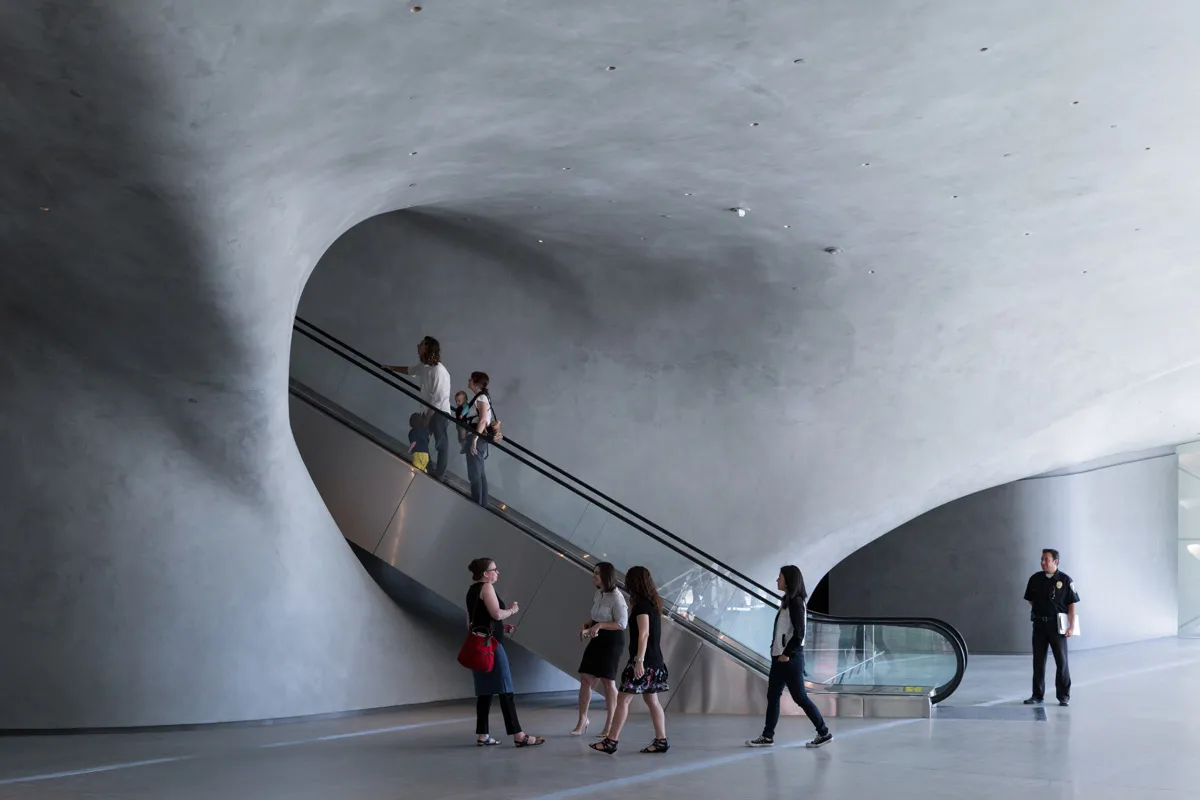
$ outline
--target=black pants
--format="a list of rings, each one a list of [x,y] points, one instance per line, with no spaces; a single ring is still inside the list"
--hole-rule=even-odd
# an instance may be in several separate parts
[[[1039,699],[1044,699],[1045,681],[1045,668],[1048,648],[1053,652],[1056,669],[1055,678],[1056,697],[1060,700],[1069,699],[1071,684],[1068,661],[1067,637],[1057,631],[1057,620],[1053,618],[1049,621],[1035,621],[1033,625],[1032,643],[1033,651],[1033,664],[1032,697]]]
[[[793,700],[805,713],[816,729],[818,735],[825,735],[829,731],[821,714],[807,694],[803,679],[804,653],[800,649],[786,662],[781,662],[778,657],[773,657],[769,675],[766,719],[763,733],[764,737],[773,739],[775,731],[780,715],[780,703],[783,690],[786,686]]]
[[[429,431],[436,444],[437,459],[430,472],[433,477],[442,478],[448,468],[449,452],[448,427],[448,419],[435,413],[429,420]]]
[[[499,694],[501,709],[505,725],[506,734],[511,736],[521,732],[521,728],[517,714],[514,697],[512,693]],[[477,696],[477,723],[476,734],[481,736],[489,734],[489,716],[492,699],[492,695]]]

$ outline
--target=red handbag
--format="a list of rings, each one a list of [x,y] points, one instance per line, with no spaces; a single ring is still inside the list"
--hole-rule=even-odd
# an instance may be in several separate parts
[[[458,662],[464,667],[473,671],[486,672],[492,671],[495,660],[496,640],[488,633],[478,633],[470,630],[458,654]]]
[[[468,620],[468,631],[467,636],[458,654],[458,662],[464,667],[473,671],[486,672],[491,672],[494,666],[497,643],[488,628],[477,632],[469,626],[479,602],[477,598],[476,603]]]

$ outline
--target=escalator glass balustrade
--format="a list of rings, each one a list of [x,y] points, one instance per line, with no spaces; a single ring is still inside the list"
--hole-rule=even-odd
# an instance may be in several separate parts
[[[779,602],[777,594],[523,447],[506,426],[502,442],[489,444],[486,463],[490,511],[584,569],[600,561],[611,561],[620,570],[637,563],[647,566],[657,579],[672,620],[754,672],[765,673],[769,667],[769,646]],[[947,697],[957,686],[967,662],[966,644],[947,623],[925,619],[850,619],[811,614],[806,645],[806,677],[813,692],[926,693],[934,703]],[[410,417],[430,410],[407,378],[384,371],[379,363],[299,318],[292,337],[291,394],[409,463]],[[461,443],[467,432],[453,421],[448,421],[450,449],[444,484],[470,498],[470,486]],[[438,456],[431,440],[429,471],[433,468]],[[496,414],[503,421],[505,408],[497,403]]]

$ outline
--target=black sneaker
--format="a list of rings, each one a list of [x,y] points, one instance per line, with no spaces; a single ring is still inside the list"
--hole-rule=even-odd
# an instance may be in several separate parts
[[[754,748],[771,747],[774,743],[772,738],[761,736],[753,740],[746,741],[746,746]]]
[[[1023,701],[1023,704],[1028,705],[1041,705],[1043,702],[1043,698],[1031,697]]]
[[[806,743],[806,747],[811,749],[820,747],[833,740],[832,733],[827,731],[825,734],[820,734],[811,741]]]
[[[1058,700],[1059,705],[1065,707],[1069,706],[1070,698],[1062,698]]]

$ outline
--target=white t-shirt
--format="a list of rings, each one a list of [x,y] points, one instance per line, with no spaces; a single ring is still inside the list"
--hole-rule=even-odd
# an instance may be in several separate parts
[[[478,418],[482,418],[485,428],[490,425],[492,418],[490,400],[487,395],[479,395],[474,402],[475,409],[474,414],[476,418],[475,423],[478,424]]]
[[[447,370],[442,363],[434,365],[419,364],[409,367],[409,374],[417,380],[424,400],[437,409],[450,413],[450,377]]]

